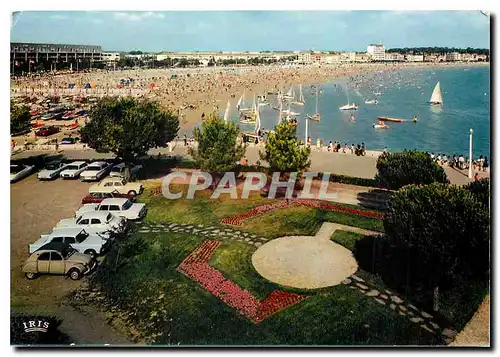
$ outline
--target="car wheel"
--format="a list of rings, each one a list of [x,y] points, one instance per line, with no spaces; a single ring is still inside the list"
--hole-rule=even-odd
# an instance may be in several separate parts
[[[96,251],[92,249],[89,249],[85,251],[84,254],[88,254],[93,258],[97,257],[97,255]]]
[[[38,274],[36,273],[25,273],[25,277],[30,280],[36,279],[38,276]]]
[[[134,190],[132,190],[128,192],[128,196],[129,195],[133,197],[135,197],[137,194],[138,193]]]
[[[78,280],[80,279],[82,275],[80,271],[78,269],[74,268],[72,268],[68,273],[69,277],[73,280]]]

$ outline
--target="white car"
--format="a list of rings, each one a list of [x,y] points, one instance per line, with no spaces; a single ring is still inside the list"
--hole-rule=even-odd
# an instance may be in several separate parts
[[[82,215],[87,212],[92,212],[96,211],[103,212],[110,212],[115,215],[125,218],[129,220],[139,220],[143,218],[147,213],[147,209],[144,203],[133,203],[129,200],[125,198],[109,198],[105,199],[98,204],[85,204],[76,212],[75,217],[78,217]]]
[[[40,180],[49,180],[56,179],[63,170],[65,170],[68,165],[69,164],[65,163],[61,160],[55,160],[57,161],[52,161],[46,164],[43,170],[42,170],[37,174],[37,178]]]
[[[77,228],[84,229],[88,233],[97,233],[102,235],[109,236],[109,233],[113,233],[119,235],[125,233],[127,226],[127,218],[116,216],[108,212],[92,211],[90,212],[86,212],[75,218],[70,218],[59,221],[54,229],[67,228]]]
[[[34,172],[35,166],[16,164],[11,164],[10,167],[10,183],[18,181]]]
[[[86,169],[88,165],[86,162],[82,161],[75,161],[69,164],[68,164],[66,168],[60,174],[61,178],[66,179],[78,178],[82,172]]]
[[[119,163],[121,164],[114,165],[112,169],[111,168],[110,176],[113,177],[117,177],[122,178],[128,181],[131,178],[136,177],[137,174],[140,169],[142,169],[142,165],[136,165],[128,166],[124,163]]]
[[[131,196],[135,196],[143,192],[143,184],[136,182],[128,182],[123,179],[116,177],[110,177],[103,180],[99,183],[94,185],[89,188],[89,193],[108,192],[117,192],[121,194],[126,194]]]
[[[83,181],[97,181],[99,180],[108,174],[112,166],[112,165],[104,161],[98,161],[90,164],[87,167],[80,175],[80,179]]]
[[[87,233],[84,229],[78,228],[61,228],[53,230],[50,234],[43,235],[35,242],[29,245],[29,253],[31,254],[46,244],[53,242],[60,242],[69,244],[80,253],[89,254],[95,256],[103,254],[112,242],[112,240],[100,235]]]

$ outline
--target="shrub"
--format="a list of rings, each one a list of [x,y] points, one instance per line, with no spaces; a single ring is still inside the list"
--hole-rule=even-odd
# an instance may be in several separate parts
[[[402,152],[392,153],[384,153],[378,157],[376,168],[377,167],[378,172],[375,178],[379,186],[393,190],[397,190],[402,187],[409,184],[429,184],[434,182],[449,183],[443,168],[433,161],[428,154],[417,151],[408,151],[406,150]]]
[[[486,278],[489,267],[489,251],[490,229],[489,215],[482,207],[481,203],[466,189],[453,185],[436,183],[423,186],[410,185],[396,192],[390,199],[384,221],[384,227],[390,244],[394,249],[393,257],[403,256],[407,261],[407,284],[419,284],[428,288],[437,286],[450,285],[458,278],[466,280]]]
[[[474,181],[464,186],[467,190],[471,192],[483,205],[483,206],[489,210],[490,204],[490,182],[489,178],[483,178],[477,181]]]

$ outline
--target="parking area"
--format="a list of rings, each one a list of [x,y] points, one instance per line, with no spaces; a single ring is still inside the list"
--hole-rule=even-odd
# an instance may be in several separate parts
[[[82,197],[86,195],[92,183],[85,183],[78,180],[71,180],[39,181],[35,173],[11,185],[11,306],[13,310],[25,313],[53,313],[58,306],[61,298],[79,286],[81,281],[73,281],[62,276],[41,276],[34,280],[27,280],[21,270],[21,266],[28,256],[28,244],[33,243],[43,234],[49,233],[58,221],[64,218],[72,217],[80,205]]]

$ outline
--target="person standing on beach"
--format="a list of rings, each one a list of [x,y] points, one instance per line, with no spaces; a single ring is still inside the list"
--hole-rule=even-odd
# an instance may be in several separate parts
[[[362,142],[361,147],[361,152],[364,157],[366,154],[366,150],[364,142]]]
[[[187,136],[188,135],[184,134],[184,139],[183,137],[184,142],[184,146],[187,146]]]
[[[488,165],[488,161],[486,156],[484,157],[483,166],[482,164],[483,171],[487,171]]]

